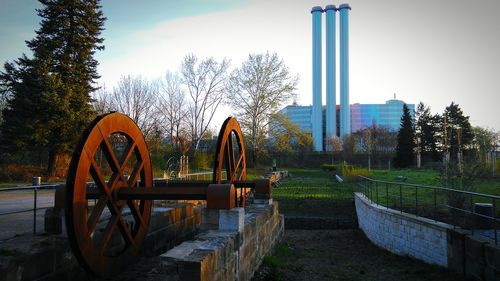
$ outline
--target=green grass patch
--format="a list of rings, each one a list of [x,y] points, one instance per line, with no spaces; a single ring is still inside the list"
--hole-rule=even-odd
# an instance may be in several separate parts
[[[395,182],[402,181],[398,178],[402,177],[406,178],[405,183],[419,184],[423,185],[440,186],[441,184],[440,176],[439,171],[434,170],[430,169],[403,169],[399,170],[372,170],[370,178],[378,180]]]

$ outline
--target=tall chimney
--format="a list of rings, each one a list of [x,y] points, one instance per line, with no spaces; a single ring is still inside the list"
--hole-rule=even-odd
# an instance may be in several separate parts
[[[326,19],[326,136],[327,140],[332,137],[336,136],[336,9],[335,5],[328,5],[325,7]]]
[[[312,70],[313,74],[312,89],[313,93],[312,112],[312,128],[313,146],[315,151],[323,151],[322,119],[322,47],[321,49],[322,41],[322,34],[321,30],[322,12],[323,12],[322,7],[316,6],[311,9],[312,17],[312,43],[313,63]]]
[[[348,17],[350,8],[349,4],[341,4],[338,9],[340,13],[340,136],[343,137],[350,134],[350,115],[349,92],[349,57],[348,50],[349,46],[348,37]]]

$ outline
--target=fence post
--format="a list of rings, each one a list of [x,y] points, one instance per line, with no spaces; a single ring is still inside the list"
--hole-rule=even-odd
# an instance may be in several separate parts
[[[475,224],[474,221],[476,218],[475,212],[474,208],[472,195],[470,195],[470,206],[472,210],[472,221],[470,222],[471,224],[471,234],[474,235]]]
[[[379,183],[375,182],[376,192],[376,198],[377,204],[379,204],[378,189],[378,184]]]
[[[370,186],[369,191],[370,197],[370,201],[373,202],[373,183],[374,182],[370,181]]]
[[[387,209],[391,206],[389,204],[388,189],[388,183],[386,183],[386,200],[387,204],[386,207]]]
[[[434,193],[434,220],[437,221],[436,219],[437,217],[437,201],[436,190],[435,188],[433,189]]]
[[[497,226],[496,215],[496,206],[495,202],[496,202],[495,198],[492,198],[493,204],[493,229],[494,233],[495,245],[497,245],[497,240],[498,242],[497,235],[497,229],[496,224]]]
[[[416,209],[415,211],[415,215],[418,216],[418,186],[416,186],[415,189],[415,205]]]
[[[37,204],[37,190],[41,183],[41,177],[33,177],[32,180],[32,184],[34,187],[34,198],[33,217],[33,235],[37,234],[36,233],[36,222]]]
[[[401,184],[399,185],[400,189],[400,210],[401,214],[403,212],[402,207],[402,186]]]

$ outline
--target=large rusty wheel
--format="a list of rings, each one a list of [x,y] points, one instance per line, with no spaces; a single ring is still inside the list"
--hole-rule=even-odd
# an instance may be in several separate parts
[[[213,183],[219,184],[224,183],[231,183],[238,181],[246,180],[246,158],[242,131],[239,124],[235,118],[229,117],[224,122],[221,128],[218,138],[216,149],[213,176]],[[246,189],[236,189],[235,200],[240,202],[235,202],[237,206],[245,207],[245,197],[248,190]]]
[[[151,207],[151,201],[143,200],[118,200],[117,195],[118,190],[125,189],[148,188],[152,187],[152,171],[150,158],[147,146],[140,130],[137,126],[128,116],[117,113],[110,113],[96,118],[84,133],[74,153],[67,177],[66,222],[69,240],[74,253],[79,262],[89,271],[99,276],[109,277],[119,272],[137,257],[149,224]]]

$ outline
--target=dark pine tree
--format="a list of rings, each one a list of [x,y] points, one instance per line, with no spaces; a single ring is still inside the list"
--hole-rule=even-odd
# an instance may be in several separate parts
[[[396,168],[405,168],[410,166],[413,164],[415,143],[414,142],[414,138],[415,134],[411,115],[408,108],[406,104],[404,104],[403,109],[403,114],[401,118],[401,125],[397,137],[396,155],[394,159],[394,164]]]
[[[448,147],[449,149],[451,159],[456,159],[459,151],[459,146],[462,151],[466,150],[468,146],[472,144],[474,138],[474,134],[469,120],[469,116],[465,116],[459,106],[459,105],[452,102],[450,106],[446,107],[445,111],[443,115],[443,120],[445,129],[445,133],[443,137],[443,144],[445,148]]]
[[[5,63],[4,71],[0,73],[0,84],[9,92],[6,109],[2,111],[4,121],[1,127],[1,136],[0,143],[3,150],[12,153],[21,153],[28,150],[34,151],[42,149],[48,153],[48,174],[53,175],[56,157],[71,151],[80,135],[94,114],[90,105],[90,93],[95,90],[95,80],[99,78],[97,71],[98,62],[93,58],[96,51],[104,49],[103,40],[100,36],[105,19],[98,0],[39,0],[44,7],[36,11],[42,19],[34,39],[27,41],[27,45],[32,52],[32,58],[25,55],[12,63]]]
[[[418,139],[417,144],[422,154],[423,159],[430,160],[435,162],[441,160],[441,155],[438,149],[438,138],[442,128],[441,121],[441,116],[438,114],[432,115],[429,107],[425,105],[422,102],[417,106],[416,115],[415,134]]]

